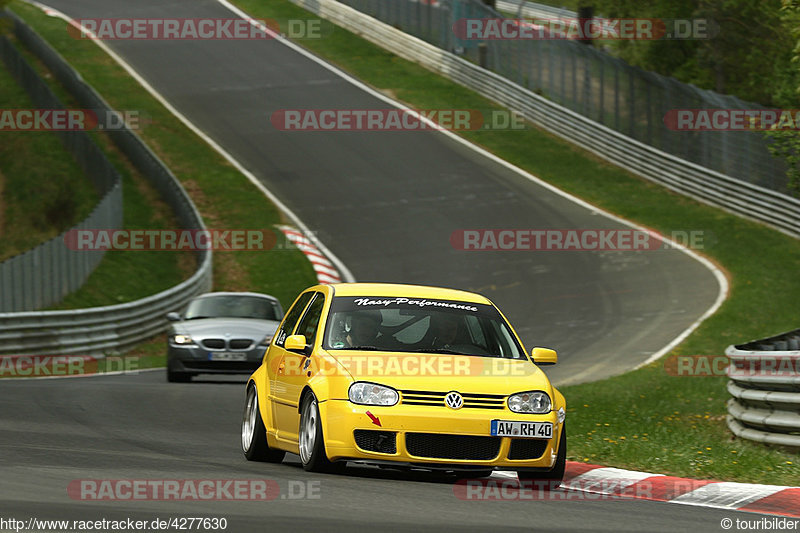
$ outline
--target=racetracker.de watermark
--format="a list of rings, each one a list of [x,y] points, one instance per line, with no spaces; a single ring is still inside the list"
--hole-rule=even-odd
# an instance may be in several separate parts
[[[453,24],[452,31],[457,39],[468,41],[503,40],[586,40],[590,39],[609,40],[688,40],[711,39],[719,33],[719,27],[714,21],[707,19],[610,18],[560,18],[556,19],[542,18],[460,18]]]
[[[67,485],[67,494],[72,500],[91,501],[256,501],[316,499],[321,499],[321,480],[287,480],[285,490],[276,480],[268,479],[75,479]]]
[[[703,487],[708,488],[708,482],[692,480],[687,480],[667,485],[658,481],[610,480],[579,480],[566,481],[558,487],[552,480],[527,480],[487,478],[488,479],[463,479],[454,484],[453,491],[457,498],[468,501],[628,501],[636,499],[651,499],[668,500],[681,494]]]
[[[26,531],[43,531],[47,532],[56,531],[66,532],[101,531],[147,531],[151,532],[158,531],[180,530],[199,531],[225,531],[228,527],[227,519],[223,517],[194,517],[176,516],[162,517],[145,520],[135,520],[131,518],[119,518],[115,519],[101,518],[84,519],[80,520],[43,519],[29,516],[25,519],[7,518],[0,516],[0,531],[12,531],[19,533]]]
[[[706,241],[706,234],[703,230],[673,231],[665,237],[654,231],[631,229],[572,229],[568,230],[558,229],[465,229],[454,231],[449,238],[453,249],[464,251],[650,251],[673,247],[673,243],[692,249],[704,249]]]
[[[98,356],[84,355],[0,355],[0,378],[33,378],[56,377],[82,376],[106,373],[136,373],[140,368],[139,357]]]
[[[126,127],[130,129],[140,129],[143,120],[140,112],[131,110],[118,112],[114,111],[82,109],[0,109],[0,132],[32,132],[51,131],[60,132],[67,131],[120,130]]]
[[[102,229],[82,230],[75,229],[65,232],[64,241],[68,249],[75,251],[199,251],[207,250],[220,251],[274,251],[294,249],[308,241],[300,240],[296,245],[282,232],[270,229],[182,230],[152,230]]]
[[[68,33],[76,39],[119,40],[268,40],[281,36],[293,39],[319,39],[329,36],[333,31],[334,26],[331,22],[321,19],[281,19],[203,18],[116,18],[112,19],[98,18],[85,18],[72,21],[68,26]]]
[[[526,128],[523,116],[520,112],[502,110],[450,109],[414,110],[398,109],[282,109],[271,113],[270,120],[273,127],[281,131],[344,131],[399,132],[440,130],[461,131],[490,130],[521,130]]]
[[[665,114],[663,121],[668,128],[674,131],[794,131],[800,130],[800,109],[764,109],[760,110],[750,109],[672,109]]]
[[[678,377],[704,377],[725,376],[733,378],[772,377],[787,378],[795,378],[800,377],[800,355],[787,354],[783,355],[777,355],[761,354],[744,357],[740,356],[732,357],[721,355],[671,355],[664,362],[664,370],[668,375]]]
[[[477,376],[497,376],[514,377],[529,376],[537,372],[536,368],[522,360],[503,359],[494,357],[473,357],[466,355],[456,355],[442,354],[434,355],[416,354],[394,355],[349,355],[339,350],[347,350],[341,342],[341,346],[332,347],[336,354],[335,360],[323,358],[316,359],[296,358],[274,359],[271,364],[273,372],[287,376],[346,376],[355,375],[372,378],[399,377],[427,377],[436,379],[446,376],[462,377]]]

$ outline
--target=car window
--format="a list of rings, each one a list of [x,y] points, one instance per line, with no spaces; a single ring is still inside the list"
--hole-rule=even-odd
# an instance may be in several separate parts
[[[287,314],[276,335],[275,344],[282,347],[284,344],[286,339],[295,328],[296,324],[314,293],[309,292],[301,295],[292,306]]]
[[[495,332],[495,338],[498,350],[502,355],[504,357],[508,357],[519,358],[512,335],[504,323],[495,322],[490,325]]]
[[[398,297],[359,296],[333,297],[329,313],[323,346],[329,350],[345,350],[349,349],[419,353],[440,353],[526,360],[524,351],[504,319],[493,305],[468,302]]]
[[[465,318],[467,325],[467,329],[472,343],[488,350],[489,348],[484,335],[480,320],[474,316],[466,316]]]
[[[417,320],[415,316],[411,321],[408,317],[402,317],[405,319],[402,323],[398,324],[400,326],[394,337],[400,342],[407,345],[411,345],[415,343],[421,342],[430,328],[430,317],[424,317]],[[398,310],[388,310],[396,312],[390,314],[395,314]]]
[[[281,316],[278,309],[270,299],[248,295],[226,294],[224,295],[206,296],[193,300],[189,305],[184,316],[185,320],[195,320],[213,318],[238,318],[280,321]]]
[[[306,339],[307,344],[312,344],[314,343],[325,300],[324,296],[320,293],[316,293],[315,298],[309,306],[296,330],[295,334],[304,335]]]

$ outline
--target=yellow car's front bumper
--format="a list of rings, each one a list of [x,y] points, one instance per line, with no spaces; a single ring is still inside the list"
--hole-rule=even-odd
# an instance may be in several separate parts
[[[459,467],[480,466],[486,469],[501,468],[514,470],[537,469],[551,469],[555,463],[559,438],[563,425],[558,423],[556,412],[540,415],[525,415],[514,413],[507,409],[497,410],[474,408],[463,408],[457,411],[444,407],[405,405],[382,407],[357,405],[345,400],[329,400],[319,404],[327,454],[330,460],[363,460],[367,461],[409,463],[434,467],[452,464],[455,470]],[[553,434],[552,439],[539,439],[504,437],[490,437],[491,423],[494,419],[508,421],[552,422]],[[364,432],[384,432],[382,440],[379,433]],[[468,454],[471,458],[457,458]],[[522,441],[514,444],[512,453],[512,441]],[[460,437],[482,437],[474,439]]]

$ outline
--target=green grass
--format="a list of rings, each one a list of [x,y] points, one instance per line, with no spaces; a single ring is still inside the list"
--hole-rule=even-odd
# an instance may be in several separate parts
[[[694,201],[639,178],[541,130],[531,127],[523,130],[462,132],[462,136],[554,185],[611,212],[667,234],[677,230],[705,232],[709,246],[702,252],[727,272],[731,287],[730,295],[717,314],[704,322],[673,354],[721,354],[728,345],[796,328],[800,318],[797,303],[800,293],[800,242],[769,228]],[[794,485],[800,477],[797,454],[732,438],[723,421],[727,396],[724,378],[681,378],[668,376],[659,361],[649,367],[597,383],[563,387],[568,401],[569,459],[694,477]],[[500,109],[475,93],[338,28],[326,39],[298,41],[303,46],[374,87],[418,109]],[[236,4],[253,16],[280,19],[315,17],[287,1],[236,0]]]
[[[768,228],[693,201],[630,174],[533,127],[522,131],[484,131],[463,133],[465,137],[555,185],[608,210],[665,233],[677,230],[701,230],[715,237],[705,254],[725,268],[731,280],[731,294],[724,306],[673,353],[718,355],[730,344],[798,327],[797,299],[800,294],[800,243]],[[570,459],[696,477],[795,485],[800,477],[797,455],[735,439],[724,427],[725,380],[718,378],[675,378],[667,375],[659,362],[647,368],[601,382],[563,388],[568,400],[569,452]],[[375,87],[419,109],[487,109],[498,108],[476,94],[337,28],[330,37],[316,41],[304,40],[301,44]],[[254,16],[281,19],[314,17],[285,1],[238,0],[238,4]],[[79,65],[89,52],[82,50],[69,59]],[[92,83],[104,82],[108,72],[93,73]],[[31,13],[24,15],[38,27],[45,22]]]
[[[75,309],[113,304],[131,301],[165,290],[189,277],[194,270],[193,254],[186,252],[169,253],[136,251],[108,251],[83,286],[49,309]],[[123,227],[127,229],[165,229],[173,227],[177,224],[175,216],[150,184],[117,149],[106,134],[95,130],[88,132],[122,176],[123,192]],[[67,108],[76,109],[81,107],[44,65],[19,42],[15,40],[15,45]],[[68,152],[56,153],[61,159],[60,164],[73,161]],[[93,200],[85,209],[84,218],[99,199],[96,194]],[[70,190],[66,192],[80,198],[81,188],[76,184],[77,195]],[[90,182],[80,173],[83,189]],[[34,165],[38,164],[37,156],[23,158],[19,162],[32,158]],[[15,201],[12,205],[18,208],[20,204]]]
[[[662,362],[657,362],[646,368],[604,381],[564,388],[568,401],[567,413],[570,456],[575,460],[691,477],[796,486],[800,477],[800,457],[796,454],[734,438],[725,425],[726,379],[703,377],[666,377]]]
[[[0,367],[0,379],[27,379],[51,376],[74,376],[84,374],[99,374],[111,372],[124,372],[135,373],[142,370],[157,368],[163,368],[166,364],[166,357],[164,347],[167,343],[165,333],[137,346],[134,350],[122,355],[110,354],[105,357],[79,360],[80,356],[43,356],[37,359],[32,359],[38,356],[21,356],[21,360],[17,363],[12,359],[5,359]]]
[[[61,233],[90,214],[99,197],[91,182],[84,175],[55,133],[50,132],[10,131],[0,131],[0,261],[4,260],[29,250]],[[4,63],[0,62],[0,110],[29,109],[34,107],[29,97],[7,70]]]
[[[107,252],[98,267],[80,289],[70,294],[59,304],[51,309],[76,309],[129,302],[166,290],[191,276],[196,268],[196,260],[191,252],[172,252],[126,250]],[[160,200],[154,190],[150,189],[148,182],[131,167],[121,172],[123,176],[123,228],[131,230],[142,229],[158,230],[174,228],[178,223],[169,207]],[[130,164],[117,161],[116,166],[121,169]],[[123,157],[117,153],[115,159]]]
[[[145,119],[138,133],[170,168],[189,192],[210,229],[271,229],[275,224],[285,222],[277,209],[241,174],[162,106],[92,41],[73,39],[65,30],[66,24],[60,19],[47,17],[37,9],[20,2],[12,2],[12,8],[48,40],[113,107],[119,110],[136,110]],[[224,252],[214,253],[214,290],[251,290],[273,294],[287,307],[300,290],[317,282],[312,267],[298,250]],[[117,266],[126,272],[126,278],[135,284],[138,276],[150,270],[149,254],[167,254],[171,252],[129,252],[130,257],[121,257]],[[111,281],[110,277],[97,282],[103,285]],[[123,299],[127,296],[111,294]]]
[[[113,358],[104,367],[111,371],[118,371],[123,370],[134,371],[155,368],[162,368],[166,366],[166,353],[165,348],[167,344],[167,334],[162,334],[136,346],[135,348],[121,356]]]

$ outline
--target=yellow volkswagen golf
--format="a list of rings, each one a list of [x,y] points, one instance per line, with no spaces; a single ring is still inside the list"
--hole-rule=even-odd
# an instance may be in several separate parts
[[[245,458],[280,463],[288,451],[299,455],[306,471],[340,470],[349,462],[361,462],[397,468],[418,468],[449,471],[464,477],[485,477],[494,469],[515,470],[521,479],[547,480],[557,485],[563,477],[566,457],[565,400],[538,367],[557,363],[554,350],[534,347],[530,356],[501,312],[485,297],[467,292],[440,288],[406,285],[353,283],[314,286],[301,293],[283,319],[257,371],[248,380],[241,435]]]

